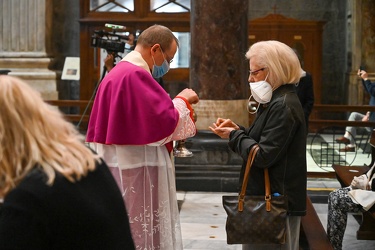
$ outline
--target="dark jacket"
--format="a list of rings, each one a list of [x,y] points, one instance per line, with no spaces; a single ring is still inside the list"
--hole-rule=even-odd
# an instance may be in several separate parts
[[[74,184],[58,173],[52,186],[47,185],[45,173],[37,169],[32,170],[22,181],[19,185],[7,194],[0,212],[0,249],[39,249],[91,249],[130,250],[135,249],[130,230],[129,222],[121,193],[107,165],[103,162],[93,171]]]
[[[298,97],[302,105],[303,110],[305,115],[306,127],[308,128],[310,114],[311,114],[314,103],[313,78],[312,80],[312,75],[306,72],[306,75],[300,79],[300,82],[296,85],[296,89]]]
[[[264,168],[269,168],[271,187],[271,193],[279,193],[288,196],[289,215],[304,216],[306,212],[306,185],[307,177],[306,154],[306,129],[304,119],[304,114],[299,100],[295,92],[295,86],[291,84],[287,84],[280,87],[274,91],[270,103],[266,104],[259,108],[256,118],[250,128],[232,131],[229,140],[229,147],[243,158],[244,162],[242,166],[240,177],[240,185],[242,184],[243,174],[250,149],[254,144],[258,144],[260,148],[256,156],[251,170],[247,188],[247,194],[260,195],[264,195]]]

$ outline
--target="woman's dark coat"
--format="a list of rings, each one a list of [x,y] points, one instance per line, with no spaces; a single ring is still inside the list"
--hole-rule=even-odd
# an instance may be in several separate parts
[[[279,193],[288,196],[289,215],[302,216],[306,214],[306,185],[307,177],[306,154],[306,129],[304,119],[304,113],[297,95],[293,83],[281,86],[274,91],[270,103],[261,106],[257,112],[257,116],[250,128],[245,129],[235,130],[230,133],[229,143],[229,147],[243,158],[244,162],[241,170],[240,181],[240,185],[242,184],[243,174],[250,149],[254,144],[258,144],[260,148],[256,156],[251,170],[247,188],[247,194],[258,195],[264,195],[264,168],[269,168],[271,187],[271,193]]]

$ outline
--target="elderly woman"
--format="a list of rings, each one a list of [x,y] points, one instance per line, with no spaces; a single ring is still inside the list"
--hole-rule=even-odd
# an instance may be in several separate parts
[[[303,110],[295,90],[295,84],[299,82],[302,70],[297,56],[291,48],[279,41],[262,41],[252,45],[246,54],[249,64],[250,71],[249,80],[251,95],[259,104],[256,108],[257,115],[253,124],[248,128],[243,127],[228,119],[218,118],[210,129],[222,138],[229,138],[229,147],[244,159],[240,176],[240,183],[242,183],[243,173],[250,149],[255,145],[259,144],[259,150],[254,160],[251,170],[247,188],[247,195],[264,195],[264,169],[268,167],[271,184],[271,193],[279,193],[288,197],[288,209],[286,243],[281,245],[269,245],[265,244],[259,245],[243,245],[243,249],[287,249],[294,250],[299,248],[300,219],[306,212],[306,129]]]
[[[73,125],[65,120],[60,112],[43,101],[39,93],[31,88],[28,84],[17,78],[10,76],[0,76],[0,200],[3,199],[0,214],[0,249],[124,249],[135,249],[131,234],[127,215],[120,191],[106,164],[84,144],[84,137],[78,133]]]

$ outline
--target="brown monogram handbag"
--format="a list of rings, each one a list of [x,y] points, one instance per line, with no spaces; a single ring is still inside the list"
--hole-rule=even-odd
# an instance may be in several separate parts
[[[227,214],[226,228],[228,244],[285,244],[286,222],[288,201],[286,196],[282,195],[276,196],[271,195],[269,176],[268,169],[264,169],[265,185],[265,196],[245,196],[251,166],[259,148],[259,146],[255,144],[250,151],[247,163],[242,186],[240,194],[237,196],[223,196],[223,206]]]

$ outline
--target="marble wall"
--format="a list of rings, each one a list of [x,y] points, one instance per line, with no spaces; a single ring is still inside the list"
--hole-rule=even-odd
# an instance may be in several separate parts
[[[0,68],[10,70],[9,75],[16,76],[24,80],[41,93],[43,98],[48,99],[57,99],[56,82],[57,75],[54,71],[47,69],[52,59],[48,53],[50,42],[50,25],[52,16],[48,14],[51,7],[51,1],[45,0],[36,0],[32,1],[14,0],[12,1],[0,0],[0,10],[2,18],[0,28]]]
[[[196,124],[198,129],[205,130],[219,117],[232,119],[238,123],[247,126],[249,120],[246,105],[249,94],[249,88],[247,82],[247,74],[248,66],[244,56],[247,50],[247,11],[248,3],[242,0],[222,0],[218,1],[204,0],[199,1],[192,1],[192,5],[190,17],[191,46],[190,77],[190,87],[196,91],[201,100],[194,108],[199,118]]]
[[[356,86],[352,83],[355,79],[353,72],[359,62],[365,65],[369,72],[373,74],[375,70],[375,57],[374,34],[375,2],[371,0],[313,0],[248,0],[247,19],[251,20],[275,12],[288,17],[304,20],[314,20],[325,21],[323,36],[323,59],[322,64],[324,84],[322,88],[322,102],[329,104],[359,104],[367,102],[361,100],[361,93],[356,93]],[[40,71],[35,76],[39,74],[43,81],[55,81],[56,88],[46,95],[50,98],[57,96],[61,99],[79,99],[79,81],[59,81],[60,76],[66,56],[79,56],[79,7],[80,1],[72,0],[35,0],[31,1],[23,0],[0,0],[0,12],[2,16],[2,25],[0,25],[0,69],[14,68],[14,72],[30,72],[28,61],[35,61],[35,65]],[[214,35],[207,38],[203,45],[210,46],[214,43],[233,38],[230,33],[224,36]],[[208,97],[214,99],[220,99],[223,87],[220,76],[210,83],[216,86],[219,92],[218,97]],[[234,91],[229,90],[231,98],[240,96],[237,86]],[[231,16],[231,12],[227,9],[229,14],[222,14],[222,22]],[[361,40],[355,38],[359,26],[361,30]],[[209,18],[211,11],[207,11],[202,16]],[[358,53],[362,54],[360,59],[353,59]],[[213,53],[220,55],[221,51],[217,48]],[[216,96],[215,91],[206,95]],[[224,68],[220,67],[214,72],[218,72]],[[19,15],[27,11],[29,15]],[[359,11],[353,8],[360,6]],[[232,15],[238,14],[240,9]],[[334,91],[338,95],[331,95]],[[246,78],[243,86],[245,88]],[[360,48],[357,43],[361,43]],[[18,65],[23,65],[23,69]],[[224,7],[228,6],[223,3]],[[350,93],[354,93],[351,97]]]
[[[53,60],[49,67],[60,75],[62,71],[66,57],[80,57],[80,52],[79,48],[80,44],[79,8],[79,1],[73,0],[66,0],[62,1],[58,0],[53,0],[52,12],[53,18],[52,22],[51,45],[51,53],[53,53]],[[59,95],[59,99],[80,99],[80,93],[79,81],[71,80],[57,80],[57,88]]]
[[[58,0],[35,0],[31,1],[23,0],[0,0],[0,12],[2,17],[0,28],[0,69],[6,69],[11,71],[9,75],[20,77],[41,93],[44,99],[79,99],[79,81],[61,81],[61,73],[66,56],[79,56],[79,1],[71,0],[60,1]]]
[[[327,104],[335,103],[336,104],[346,102],[344,98],[346,93],[345,76],[347,69],[346,32],[346,11],[347,9],[346,2],[341,0],[332,0],[328,1],[322,0],[292,0],[249,0],[249,10],[248,15],[250,20],[265,16],[271,13],[276,13],[291,18],[302,20],[324,21],[323,34],[323,49],[322,72],[322,103]],[[330,93],[338,93],[336,96]]]

